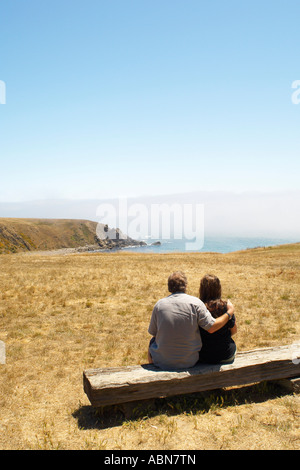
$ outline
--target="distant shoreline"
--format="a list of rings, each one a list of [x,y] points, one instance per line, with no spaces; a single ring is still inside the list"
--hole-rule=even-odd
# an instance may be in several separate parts
[[[30,256],[37,255],[42,256],[46,256],[78,254],[83,254],[90,253],[88,254],[103,253],[116,253],[125,252],[129,253],[150,254],[196,254],[200,253],[205,254],[215,253],[213,254],[222,254],[244,252],[255,250],[266,250],[278,247],[280,247],[300,244],[300,242],[290,242],[286,243],[262,246],[258,246],[240,249],[235,250],[226,252],[220,252],[211,250],[203,251],[178,251],[174,252],[170,251],[169,252],[153,251],[145,251],[139,249],[142,248],[150,248],[155,245],[152,244],[141,247],[137,246],[119,247],[115,247],[111,249],[104,248],[100,248],[96,245],[89,245],[89,246],[62,248],[51,250],[37,250],[25,252],[19,252],[18,254]]]
[[[28,219],[0,218],[0,254],[25,253],[41,253],[45,255],[57,254],[58,255],[102,252],[106,253],[122,251],[147,254],[154,253],[209,253],[213,252],[220,253],[229,253],[249,249],[295,243],[300,242],[297,236],[284,238],[279,237],[247,236],[227,236],[223,234],[219,236],[206,234],[202,240],[182,239],[171,238],[165,239],[156,239],[148,238],[138,241],[123,233],[118,229],[113,229],[106,225],[86,220],[62,219]]]

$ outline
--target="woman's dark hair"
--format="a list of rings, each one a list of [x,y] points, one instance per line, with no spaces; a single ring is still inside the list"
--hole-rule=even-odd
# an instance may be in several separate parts
[[[206,303],[212,300],[220,299],[221,297],[221,284],[219,279],[216,275],[207,274],[201,279],[200,286],[199,295],[202,302]]]
[[[187,285],[187,279],[184,273],[177,271],[170,275],[168,279],[168,288],[169,292],[173,293],[177,292],[181,292],[185,293]]]
[[[208,274],[204,276],[201,280],[200,285],[199,295],[200,299],[204,302],[207,308],[210,312],[214,318],[216,318],[223,314],[227,311],[227,302],[221,300],[221,293],[222,293],[220,280],[217,276]]]

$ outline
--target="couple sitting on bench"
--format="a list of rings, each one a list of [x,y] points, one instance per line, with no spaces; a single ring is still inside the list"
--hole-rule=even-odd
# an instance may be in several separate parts
[[[207,275],[200,282],[200,299],[186,294],[187,279],[183,272],[175,272],[168,277],[168,284],[169,296],[158,301],[154,307],[148,331],[153,336],[149,343],[148,358],[149,362],[162,369],[183,369],[193,367],[197,362],[218,364],[233,363],[237,347],[231,336],[237,332],[234,313],[234,307],[230,301],[221,301],[221,285],[217,276]]]

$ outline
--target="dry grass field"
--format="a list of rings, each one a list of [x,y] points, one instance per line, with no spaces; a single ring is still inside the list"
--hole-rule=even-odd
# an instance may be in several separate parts
[[[206,273],[215,273],[220,277],[223,287],[223,298],[229,298],[235,304],[238,329],[235,339],[239,350],[292,343],[300,340],[299,308],[300,290],[300,244],[296,244],[227,254],[147,254],[123,252],[89,254],[48,255],[36,253],[0,255],[0,339],[6,343],[6,364],[0,366],[0,449],[157,449],[300,449],[299,418],[300,414],[299,395],[289,394],[277,386],[268,384],[259,384],[247,387],[157,400],[154,408],[141,410],[134,419],[126,419],[116,410],[104,415],[91,407],[82,387],[82,371],[87,368],[147,363],[147,348],[150,337],[147,331],[153,306],[159,298],[168,295],[166,281],[169,274],[179,269],[186,273],[189,281],[188,294],[198,295],[199,280]]]

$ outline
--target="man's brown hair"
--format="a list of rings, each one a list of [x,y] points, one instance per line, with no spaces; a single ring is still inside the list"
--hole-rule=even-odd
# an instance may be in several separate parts
[[[178,271],[171,274],[168,279],[168,288],[169,292],[173,293],[177,292],[181,292],[185,293],[187,285],[187,279],[184,273],[180,271]]]

